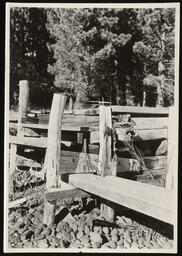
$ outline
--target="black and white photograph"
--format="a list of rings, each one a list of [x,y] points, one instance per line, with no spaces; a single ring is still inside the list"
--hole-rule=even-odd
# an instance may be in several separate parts
[[[102,3],[13,3],[7,2],[6,7],[5,38],[5,107],[4,170],[4,252],[9,253],[64,252],[149,253],[176,253],[178,238],[178,148],[179,88],[179,3]]]

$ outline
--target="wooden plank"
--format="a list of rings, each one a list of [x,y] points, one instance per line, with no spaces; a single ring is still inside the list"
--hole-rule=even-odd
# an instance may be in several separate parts
[[[46,190],[58,187],[58,180],[60,167],[61,147],[61,138],[62,118],[64,109],[66,101],[66,96],[62,94],[55,94],[54,93],[49,122],[48,132],[47,145],[45,160],[44,168],[46,175]],[[54,201],[51,202],[45,201],[44,213],[43,222],[47,224],[47,225],[51,225],[54,223],[55,217],[56,202]]]
[[[150,114],[154,115],[158,116],[157,115],[161,116],[159,115],[168,115],[169,110],[168,108],[152,107],[145,107],[129,106],[111,106],[113,114],[114,113],[123,113],[140,114],[146,114],[150,115]]]
[[[165,139],[167,138],[168,134],[168,130],[166,129],[151,129],[149,130],[136,130],[136,135],[133,136],[134,141],[150,140]],[[90,134],[90,144],[99,144],[99,132],[95,131],[92,131]],[[116,132],[118,135],[118,139],[122,141],[123,139],[123,129],[117,128],[116,127]]]
[[[43,138],[42,136],[42,138],[26,137],[13,136],[9,136],[9,143],[17,145],[27,146],[31,147],[46,148],[47,146],[47,138]]]
[[[12,208],[19,206],[19,205],[24,203],[28,200],[27,199],[23,197],[23,198],[15,200],[16,201],[12,201],[8,203],[8,207],[9,209]]]
[[[47,201],[62,200],[66,198],[70,198],[79,197],[83,198],[84,197],[90,197],[90,194],[86,193],[86,192],[71,185],[62,181],[61,184],[61,188],[51,188],[47,191],[45,193],[45,198]]]
[[[121,178],[109,176],[103,177],[95,175],[87,174],[73,174],[69,176],[69,183],[74,186],[84,190],[90,193],[94,193],[96,195],[111,201],[118,204],[150,216],[168,223],[173,224],[174,219],[173,216],[172,198],[172,194],[171,190],[164,188],[142,183],[137,182]]]
[[[136,129],[141,130],[159,129],[167,129],[168,127],[168,118],[164,117],[142,117],[144,118],[140,117],[133,117],[135,118],[131,118],[136,124]]]

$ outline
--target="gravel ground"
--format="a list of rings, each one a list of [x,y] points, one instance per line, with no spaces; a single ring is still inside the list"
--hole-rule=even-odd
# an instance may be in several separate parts
[[[154,229],[141,224],[131,217],[127,217],[124,213],[116,216],[115,223],[111,225],[101,216],[99,208],[95,206],[95,200],[88,198],[84,205],[80,198],[75,198],[71,200],[58,201],[57,204],[55,224],[50,227],[43,223],[44,195],[45,186],[35,177],[30,175],[28,171],[16,170],[16,180],[15,187],[16,189],[14,195],[10,195],[10,201],[23,197],[27,198],[26,203],[15,208],[9,209],[8,228],[9,248],[109,248],[114,249],[119,248],[126,249],[130,248],[135,249],[140,249],[144,248],[153,249],[158,249],[162,248],[169,249],[173,247],[173,240],[166,237]]]

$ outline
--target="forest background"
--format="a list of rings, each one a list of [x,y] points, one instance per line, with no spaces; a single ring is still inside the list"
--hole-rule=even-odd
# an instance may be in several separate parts
[[[154,106],[158,105],[169,106],[174,103],[174,60],[175,38],[175,8],[138,9],[126,8],[82,8],[25,8],[13,7],[10,11],[10,106],[16,106],[18,102],[19,80],[30,80],[30,105],[35,108],[50,108],[53,93],[57,91],[66,93],[73,99],[74,108],[87,107],[89,101],[100,100],[110,101],[113,105],[139,105]]]

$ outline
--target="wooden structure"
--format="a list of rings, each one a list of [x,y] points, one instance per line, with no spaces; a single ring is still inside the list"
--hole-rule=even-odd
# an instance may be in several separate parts
[[[56,201],[68,197],[83,197],[91,195],[95,195],[105,199],[101,205],[102,214],[110,221],[114,221],[114,210],[110,204],[111,201],[169,223],[173,225],[173,214],[172,199],[173,191],[170,182],[173,172],[172,168],[169,163],[167,168],[167,149],[162,147],[161,154],[156,155],[157,150],[165,140],[170,140],[168,130],[171,110],[167,108],[134,107],[120,106],[101,106],[97,109],[83,110],[68,112],[64,111],[66,96],[59,94],[55,94],[54,96],[50,115],[38,115],[39,123],[21,123],[22,127],[34,132],[34,137],[26,135],[26,130],[22,136],[10,136],[9,142],[11,146],[10,161],[10,173],[13,173],[16,162],[15,151],[13,151],[12,146],[27,148],[46,150],[44,166],[42,166],[42,171],[45,177],[46,183],[44,222],[50,224],[54,222],[55,207]],[[153,175],[159,174],[166,178],[167,171],[170,173],[170,179],[168,179],[167,188],[142,183],[137,181],[126,179],[131,177],[136,180],[139,175],[146,172],[142,169],[140,158],[135,158],[123,142],[131,143],[130,129],[127,127],[133,122],[132,131],[132,144],[141,148],[142,153],[145,166],[149,173]],[[120,120],[115,122],[116,118]]]

